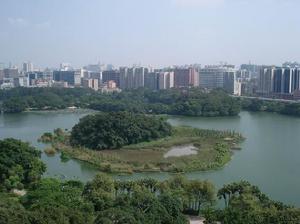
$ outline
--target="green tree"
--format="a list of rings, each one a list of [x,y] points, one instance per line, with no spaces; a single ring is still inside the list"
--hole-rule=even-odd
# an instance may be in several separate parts
[[[79,123],[73,127],[70,139],[71,144],[77,146],[83,146],[88,148],[100,150],[107,149],[118,149],[126,145],[134,144],[164,137],[171,135],[171,125],[161,118],[154,117],[141,114],[136,114],[125,112],[114,112],[112,113],[100,113],[93,115],[89,115],[81,119]]]
[[[70,181],[62,182],[56,179],[42,179],[41,181],[28,191],[28,192],[22,199],[22,203],[32,214],[32,218],[34,221],[34,223],[64,223],[69,224],[92,223],[93,219],[93,205],[82,197],[84,186],[81,182],[77,181]]]
[[[186,184],[186,189],[188,196],[190,205],[193,210],[197,211],[198,214],[200,214],[201,206],[206,204],[207,205],[212,205],[215,199],[215,195],[214,186],[213,184],[207,181],[203,181],[192,180],[194,181],[189,181],[187,185]]]
[[[93,203],[96,211],[102,211],[110,207],[112,204],[115,197],[115,193],[114,182],[108,175],[102,173],[97,175],[96,176],[96,177],[85,185],[83,193],[84,198],[85,198]]]
[[[25,186],[35,183],[40,180],[42,174],[45,172],[46,168],[43,162],[40,160],[41,152],[32,147],[27,143],[14,139],[5,139],[0,141],[0,152],[1,150],[0,159],[0,185],[4,185],[7,190],[9,190],[13,188],[17,188],[21,189]]]

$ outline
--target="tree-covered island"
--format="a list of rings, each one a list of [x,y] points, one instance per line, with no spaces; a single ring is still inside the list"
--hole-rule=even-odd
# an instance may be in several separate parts
[[[52,143],[52,148],[47,150],[49,154],[59,150],[65,156],[88,162],[99,167],[101,171],[109,172],[126,173],[150,171],[185,172],[205,170],[221,168],[230,161],[233,151],[243,139],[241,135],[232,131],[224,131],[204,130],[187,127],[173,127],[167,122],[165,118],[154,116],[124,112],[113,112],[109,113],[99,113],[87,116],[81,119],[79,123],[73,127],[70,132],[58,129],[51,133],[45,133],[39,140],[45,143]]]

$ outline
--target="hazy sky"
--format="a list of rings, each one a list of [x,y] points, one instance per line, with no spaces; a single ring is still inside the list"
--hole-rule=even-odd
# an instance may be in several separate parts
[[[110,63],[118,65],[125,65],[138,64],[160,66],[179,64],[190,64],[194,63],[207,64],[217,63],[221,61],[235,64],[246,63],[250,60],[254,63],[263,64],[280,64],[286,60],[300,61],[300,0],[0,0],[0,62],[12,62],[16,64],[29,60],[40,66],[57,66],[61,62],[69,62],[75,66],[79,66],[100,61],[104,63]]]

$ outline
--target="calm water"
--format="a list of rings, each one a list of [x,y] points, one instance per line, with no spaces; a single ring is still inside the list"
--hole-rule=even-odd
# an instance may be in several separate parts
[[[187,155],[194,155],[198,153],[197,150],[199,149],[197,148],[192,144],[189,145],[177,146],[172,147],[164,156],[164,158],[173,157],[179,157]]]
[[[254,113],[242,112],[239,117],[223,118],[198,118],[174,117],[169,120],[173,125],[187,125],[200,128],[215,129],[232,129],[241,132],[247,139],[242,145],[242,151],[235,152],[233,159],[224,169],[215,171],[205,172],[197,172],[186,174],[191,179],[208,179],[214,182],[218,187],[226,183],[242,180],[247,180],[254,184],[258,185],[261,189],[273,198],[289,204],[300,206],[300,129],[300,119],[291,117],[268,113]],[[0,138],[13,137],[28,141],[42,149],[44,145],[37,143],[36,139],[43,133],[47,131],[51,131],[55,128],[71,128],[86,112],[69,113],[65,112],[37,112],[12,115],[0,115]],[[84,163],[72,160],[66,163],[60,163],[59,156],[49,157],[43,154],[42,158],[47,165],[48,169],[46,176],[53,176],[67,178],[77,178],[84,181],[91,179],[97,171],[92,167]],[[170,174],[162,173],[151,173],[149,174],[137,174],[118,178],[138,178],[147,176],[159,179],[167,178]]]

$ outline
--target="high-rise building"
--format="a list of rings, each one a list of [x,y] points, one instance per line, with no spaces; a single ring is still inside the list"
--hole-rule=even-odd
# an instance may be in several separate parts
[[[89,72],[86,70],[82,68],[78,69],[75,70],[76,74],[80,76],[80,78],[89,78]]]
[[[199,70],[199,82],[200,82],[199,86],[203,88],[210,89],[223,88],[224,80],[224,70],[222,67],[218,66],[207,66],[204,68]]]
[[[199,86],[203,88],[210,89],[222,88],[228,92],[228,93],[236,95],[240,95],[241,93],[241,82],[238,81],[237,77],[237,73],[234,67],[235,66],[226,65],[222,65],[220,66],[207,66],[199,71]]]
[[[144,87],[149,89],[152,90],[157,90],[159,87],[159,73],[157,72],[151,72],[147,74],[145,74],[144,81]]]
[[[274,79],[275,67],[263,67],[260,71],[259,80],[258,93],[263,96],[268,96],[269,94],[273,92],[274,86]]]
[[[53,73],[53,77],[54,81],[59,82],[66,82],[71,86],[80,86],[81,84],[81,75],[75,71],[54,71]]]
[[[17,68],[8,68],[3,70],[4,76],[4,78],[18,78],[19,76],[19,72]]]
[[[271,82],[273,82],[273,90],[269,92],[271,92],[273,91],[275,93],[280,93],[282,92],[283,76],[283,70],[281,69],[274,69],[273,74],[274,72],[273,79]],[[262,75],[264,75],[263,72]]]
[[[223,84],[223,89],[229,93],[232,94],[237,95],[241,95],[241,83],[237,81],[236,75],[236,71],[233,69],[227,69],[224,71]]]
[[[299,67],[294,70],[293,81],[292,80],[293,86],[293,91],[295,91],[300,90],[300,67]]]
[[[252,78],[258,78],[260,72],[261,66],[259,65],[257,65],[249,63],[250,64],[242,64],[241,66],[241,70],[243,70],[247,71],[251,79]]]
[[[300,90],[300,69],[296,68],[284,67],[265,67],[261,69],[259,79],[259,85],[258,94],[262,96],[271,96],[286,97],[286,96],[294,94],[294,92]]]
[[[88,79],[84,78],[82,81],[82,84],[84,88],[90,88],[96,91],[98,91],[99,87],[99,84],[98,79]]]
[[[144,87],[144,83],[145,75],[148,74],[148,69],[143,67],[133,67],[129,68],[124,67],[120,68],[120,88],[123,89],[135,89],[140,87]]]
[[[179,88],[184,87],[194,87],[199,86],[199,75],[195,68],[176,68],[174,72],[174,83],[175,87]]]
[[[0,71],[0,84],[1,82],[4,78],[4,72],[1,68]]]
[[[282,68],[283,72],[283,82],[282,86],[283,84],[282,93],[285,94],[290,94],[294,91],[293,86],[293,78],[295,74],[295,69],[287,68]]]
[[[96,79],[100,80],[99,81],[100,83],[101,80],[102,72],[89,72],[89,78]]]
[[[121,67],[120,70],[120,89],[126,89],[128,85],[128,68],[126,67]]]
[[[48,80],[50,83],[53,79],[53,71],[49,69],[46,69],[43,71],[44,75],[44,79]]]
[[[23,72],[27,73],[28,72],[33,72],[34,71],[33,64],[30,62],[24,62],[23,65]]]
[[[174,72],[160,72],[159,75],[159,84],[158,88],[161,89],[169,89],[174,87]]]
[[[134,89],[134,81],[135,73],[135,69],[133,66],[132,68],[128,68],[127,75],[127,84],[126,89]]]
[[[144,78],[147,73],[148,75],[149,70],[147,68],[141,67],[137,67],[136,69],[135,67],[134,82],[134,88],[137,88],[144,87]]]
[[[102,74],[102,83],[107,83],[109,81],[114,81],[116,83],[117,87],[120,87],[120,72],[117,70],[110,70],[106,71],[103,71]]]

